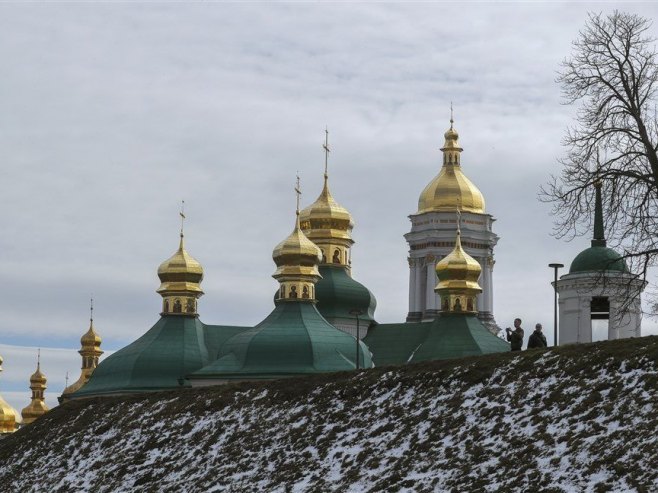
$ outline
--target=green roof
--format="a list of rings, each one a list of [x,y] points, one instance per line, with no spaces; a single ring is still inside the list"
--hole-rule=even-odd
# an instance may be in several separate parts
[[[374,312],[377,304],[374,295],[364,286],[350,276],[344,266],[335,265],[320,265],[319,270],[322,277],[316,284],[315,293],[318,302],[317,307],[322,316],[328,319],[339,318],[355,319],[355,315],[349,314],[351,310],[358,309],[364,313],[358,317],[361,321],[365,321],[367,325],[374,321]]]
[[[600,272],[607,271],[629,272],[625,261],[615,250],[602,246],[592,246],[584,250],[575,257],[570,267],[569,273],[590,272],[596,271]]]
[[[313,303],[296,301],[280,301],[270,315],[255,327],[235,335],[222,346],[217,360],[190,375],[190,379],[261,379],[324,372],[350,370],[355,368],[356,342],[355,338],[333,327],[320,314]],[[360,342],[360,367],[372,367],[370,353],[366,345]]]
[[[430,322],[387,324],[380,324],[370,329],[364,340],[373,353],[373,361],[377,366],[394,365],[424,361],[439,360],[467,356],[509,351],[509,344],[491,333],[475,315],[443,315]]]
[[[406,364],[414,350],[424,341],[433,322],[419,322],[415,323],[378,324],[370,328],[366,336],[363,340],[366,343],[373,355],[373,360],[376,366],[399,365]]]
[[[197,317],[171,316],[163,316],[156,324],[137,340],[104,359],[94,371],[88,383],[72,395],[73,398],[99,395],[162,390],[190,385],[183,380],[186,375],[201,368],[212,360],[212,356],[217,353],[222,342],[244,328],[237,327],[205,326]]]

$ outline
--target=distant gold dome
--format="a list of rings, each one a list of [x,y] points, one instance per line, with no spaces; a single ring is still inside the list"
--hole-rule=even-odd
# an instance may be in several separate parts
[[[462,172],[460,164],[460,154],[463,149],[459,147],[457,131],[452,127],[452,119],[450,129],[444,134],[445,140],[443,150],[443,165],[438,176],[433,179],[422,192],[419,199],[418,213],[437,211],[453,211],[458,210],[464,212],[485,213],[485,202],[481,192]]]
[[[161,264],[158,269],[158,274],[161,284],[157,292],[161,294],[168,292],[176,292],[181,291],[203,293],[199,284],[203,279],[203,269],[200,263],[196,260],[185,250],[184,243],[184,236],[181,234],[179,249],[168,259]]]
[[[47,380],[45,376],[40,369],[40,363],[38,362],[36,371],[30,378],[30,388],[32,391],[32,396],[30,404],[21,411],[22,420],[25,425],[32,423],[38,418],[47,412],[49,409],[45,402],[44,391],[45,393]]]
[[[100,347],[102,340],[99,334],[95,330],[93,324],[93,319],[87,332],[81,337],[80,341],[82,347]]]
[[[311,239],[334,239],[351,240],[351,234],[354,224],[351,214],[343,207],[335,201],[329,190],[328,183],[328,177],[325,172],[324,185],[320,195],[315,202],[301,211],[299,216],[301,228]]]
[[[0,433],[13,433],[16,429],[16,423],[20,419],[16,410],[11,406],[0,396]],[[3,360],[0,356],[0,372],[2,371],[2,367],[1,367]]]

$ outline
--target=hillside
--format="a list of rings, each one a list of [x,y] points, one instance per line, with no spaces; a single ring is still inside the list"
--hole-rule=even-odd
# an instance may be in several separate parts
[[[658,491],[658,336],[511,354],[504,354],[265,383],[253,383],[128,397],[72,402],[58,407],[32,425],[0,440],[0,482],[3,491],[190,491],[360,491]]]

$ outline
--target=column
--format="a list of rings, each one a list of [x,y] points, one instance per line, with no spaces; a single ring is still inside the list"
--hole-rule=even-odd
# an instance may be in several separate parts
[[[416,275],[415,281],[416,281],[415,291],[416,295],[414,301],[414,311],[417,312],[422,313],[423,309],[423,294],[422,290],[423,280],[422,271],[423,267],[421,259],[416,259],[415,265]]]
[[[416,289],[417,285],[416,280],[417,274],[416,265],[416,259],[410,258],[409,259],[410,276],[409,281],[409,306],[408,310],[410,314],[411,313],[416,311],[416,302],[417,294]]]
[[[578,338],[577,342],[592,342],[591,311],[591,300],[588,296],[587,298],[579,298],[578,330]]]
[[[619,316],[619,306],[616,300],[609,298],[609,309],[608,332],[608,340],[615,340],[620,338],[620,325],[623,325],[622,319]]]
[[[435,304],[436,296],[434,289],[437,285],[435,270],[434,261],[427,260],[429,261],[426,267],[427,276],[426,287],[426,311],[432,310],[436,310],[436,302]]]

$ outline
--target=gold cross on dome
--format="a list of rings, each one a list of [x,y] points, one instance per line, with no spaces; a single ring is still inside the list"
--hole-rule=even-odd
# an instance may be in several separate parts
[[[185,203],[183,199],[181,202],[181,209],[179,213],[179,214],[181,218],[181,229],[180,233],[182,237],[183,236],[184,226],[184,221],[186,217],[184,213],[184,205]]]
[[[296,211],[298,215],[299,213],[300,199],[302,192],[301,193],[300,183],[300,179],[299,174],[297,174],[295,191],[297,196],[296,203]]]
[[[325,128],[325,141],[323,145],[323,149],[325,150],[325,177],[327,177],[328,173],[328,155],[330,151],[329,145],[328,142],[328,128]]]

